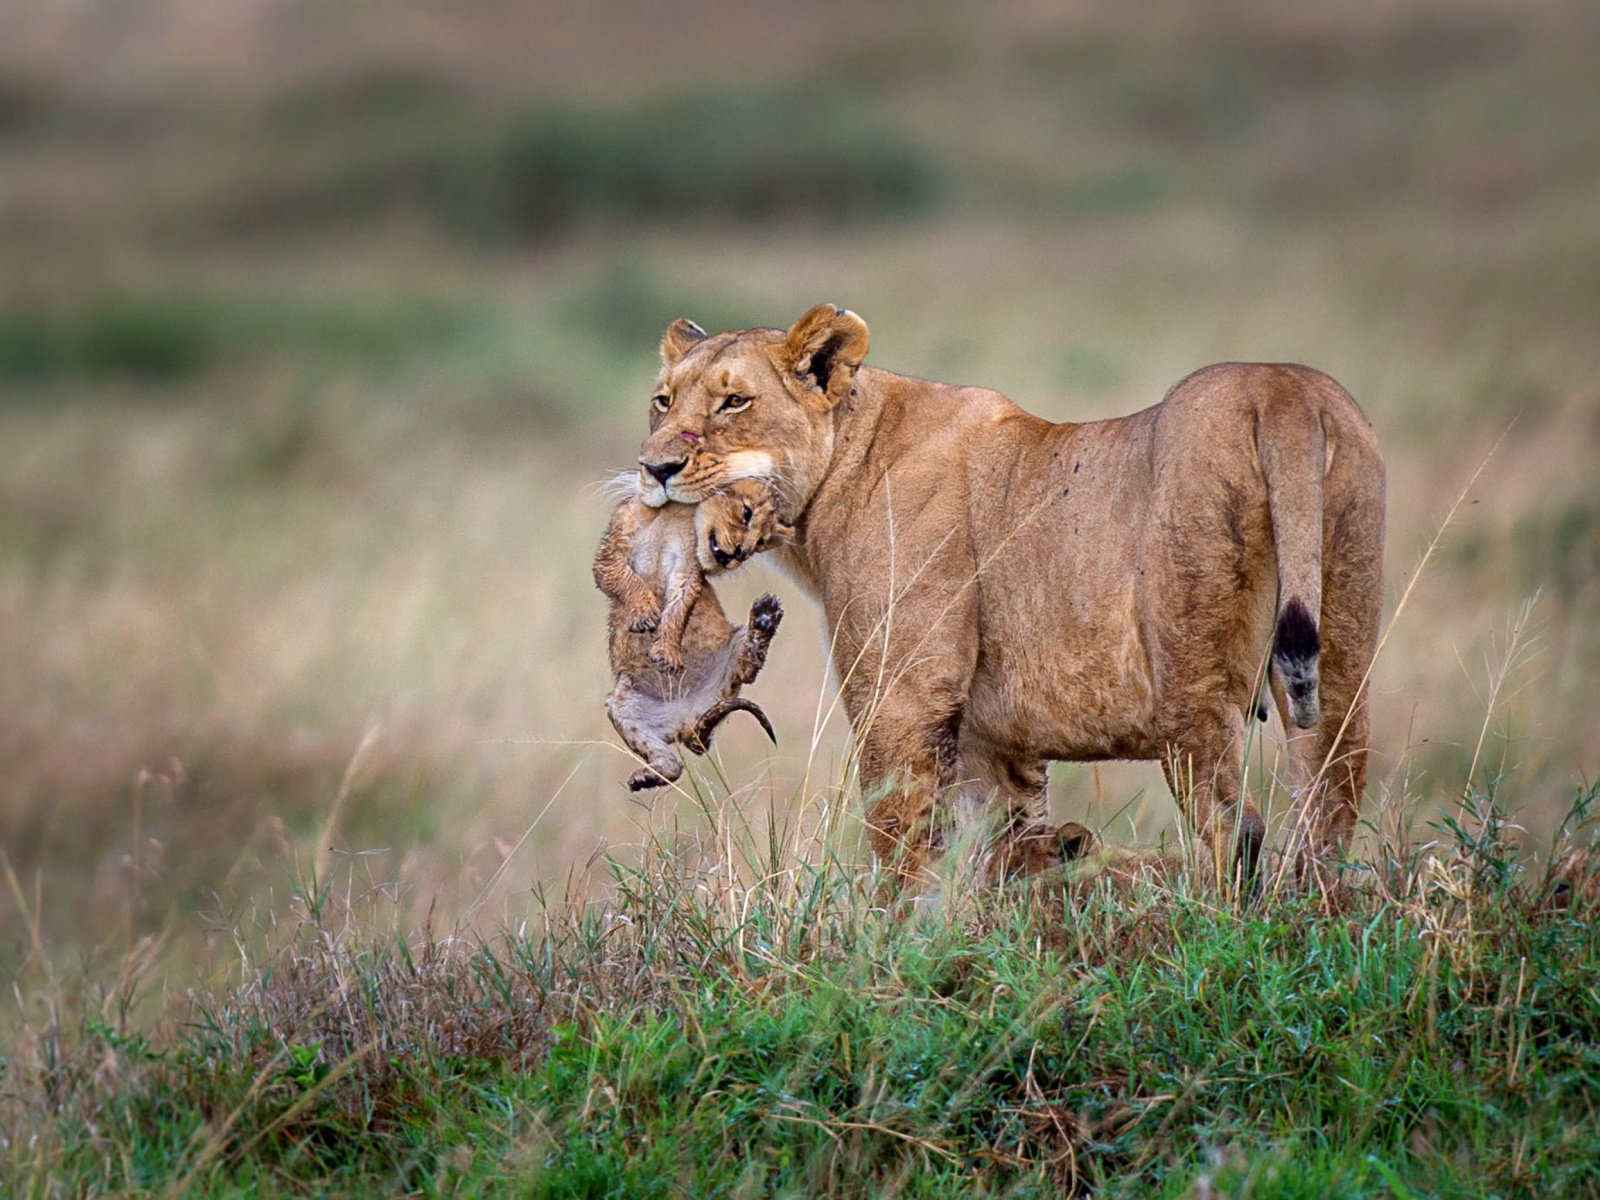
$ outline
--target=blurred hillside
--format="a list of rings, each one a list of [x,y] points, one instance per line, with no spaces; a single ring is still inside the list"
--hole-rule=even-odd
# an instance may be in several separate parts
[[[313,847],[349,879],[406,880],[417,905],[511,914],[531,883],[583,870],[601,836],[624,843],[674,810],[631,803],[619,785],[629,765],[605,721],[604,609],[587,569],[607,508],[594,484],[634,461],[661,329],[679,315],[711,328],[786,323],[820,299],[850,305],[872,326],[872,362],[912,374],[991,385],[1054,420],[1107,416],[1145,406],[1196,365],[1234,358],[1302,360],[1336,375],[1373,418],[1390,460],[1390,608],[1457,491],[1502,438],[1379,662],[1372,793],[1429,814],[1477,761],[1537,841],[1600,755],[1600,245],[1600,12],[1584,1],[1344,4],[812,6],[436,4],[333,5],[285,0],[11,0],[0,13],[0,844],[23,894],[43,897],[43,935],[65,949],[284,886],[284,854]],[[730,610],[772,586],[792,613],[755,694],[774,716],[782,745],[769,759],[753,728],[728,725],[720,761],[760,806],[837,775],[843,718],[812,734],[830,702],[817,615],[793,587],[758,563],[723,587]],[[1126,840],[1156,838],[1172,811],[1152,767],[1059,770],[1053,802]],[[17,893],[0,888],[5,962],[22,939]]]

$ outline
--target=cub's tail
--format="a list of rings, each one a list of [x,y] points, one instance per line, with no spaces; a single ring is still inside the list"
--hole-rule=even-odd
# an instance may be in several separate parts
[[[745,711],[754,716],[772,742],[776,744],[777,740],[772,725],[763,710],[753,701],[740,697],[729,697],[720,701],[704,714],[683,742],[693,753],[702,754],[708,749],[712,733],[721,722],[735,711]]]
[[[1301,729],[1314,727],[1320,719],[1319,662],[1321,646],[1319,628],[1322,585],[1323,482],[1327,446],[1325,430],[1309,396],[1299,389],[1275,395],[1258,411],[1257,445],[1268,496],[1278,568],[1278,601],[1271,664],[1282,686],[1290,720]]]

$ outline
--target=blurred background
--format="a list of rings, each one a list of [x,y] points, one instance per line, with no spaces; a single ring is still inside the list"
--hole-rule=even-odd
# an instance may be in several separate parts
[[[869,322],[874,364],[912,374],[992,386],[1054,420],[1106,417],[1146,406],[1191,368],[1222,359],[1296,360],[1326,369],[1350,389],[1375,423],[1389,459],[1389,612],[1459,490],[1499,442],[1399,621],[1376,671],[1371,801],[1421,816],[1494,779],[1536,844],[1600,756],[1600,10],[1587,0],[1362,0],[1331,4],[539,4],[489,0],[8,0],[0,11],[0,967],[17,961],[34,934],[61,956],[166,926],[177,941],[310,868],[398,886],[411,907],[515,920],[537,883],[558,887],[688,806],[626,797],[627,760],[605,720],[605,609],[588,569],[609,505],[595,484],[634,461],[664,325],[686,315],[710,329],[787,323],[818,300],[851,306]],[[758,816],[838,786],[845,736],[826,675],[817,610],[760,562],[719,584],[730,612],[772,587],[790,610],[755,696],[775,718],[781,746],[770,754],[752,723],[729,722],[718,746],[734,799]],[[1157,840],[1174,816],[1154,766],[1057,768],[1051,803],[1125,842]]]

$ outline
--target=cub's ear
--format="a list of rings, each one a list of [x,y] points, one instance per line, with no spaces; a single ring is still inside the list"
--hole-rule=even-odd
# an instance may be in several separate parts
[[[785,367],[795,375],[808,377],[830,405],[836,404],[848,394],[856,372],[868,350],[869,334],[867,325],[855,313],[822,303],[804,314],[788,331],[781,352]]]
[[[668,367],[676,365],[693,347],[707,338],[707,333],[695,323],[689,320],[680,318],[674,321],[668,328],[661,343],[660,352],[664,365]]]

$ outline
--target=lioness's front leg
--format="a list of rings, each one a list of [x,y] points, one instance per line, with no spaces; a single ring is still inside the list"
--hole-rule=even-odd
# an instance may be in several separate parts
[[[931,862],[943,849],[954,812],[944,811],[958,778],[963,719],[978,655],[977,609],[965,545],[947,535],[938,553],[914,572],[911,582],[890,591],[895,603],[887,610],[857,600],[854,605],[831,602],[835,630],[834,659],[852,729],[860,739],[859,777],[869,804],[866,819],[870,843],[879,860],[894,867],[903,883],[926,882]]]
[[[871,717],[861,744],[859,773],[863,794],[870,799],[865,821],[874,855],[882,862],[893,867],[903,885],[928,881],[930,862],[944,849],[946,815],[938,810],[955,781],[962,709],[959,700],[947,691],[897,697],[894,705],[882,705]]]

